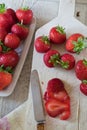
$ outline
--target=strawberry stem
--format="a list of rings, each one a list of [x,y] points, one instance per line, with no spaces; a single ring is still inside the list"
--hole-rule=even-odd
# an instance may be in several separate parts
[[[67,62],[63,62],[65,61],[60,60],[60,66],[61,64],[62,68],[67,69],[69,67],[69,63]]]
[[[65,28],[63,28],[63,27],[58,25],[56,28],[57,31],[62,34],[65,34]]]
[[[29,10],[29,8],[27,5],[27,7],[23,7],[22,10],[26,10],[24,11]]]
[[[4,13],[6,10],[4,2],[3,4],[0,4],[0,13]]]
[[[86,67],[87,65],[87,60],[83,59],[83,63]]]

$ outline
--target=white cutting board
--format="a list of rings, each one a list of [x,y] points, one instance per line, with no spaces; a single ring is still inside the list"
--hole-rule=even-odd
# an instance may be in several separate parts
[[[39,74],[42,92],[43,93],[45,92],[47,83],[51,78],[55,78],[56,77],[62,79],[64,83],[66,89],[71,99],[71,115],[69,119],[65,121],[61,121],[61,120],[57,118],[53,118],[49,117],[46,113],[46,121],[45,130],[86,130],[87,128],[87,97],[80,93],[79,89],[80,81],[76,78],[75,74],[74,69],[69,71],[63,69],[59,67],[55,68],[50,68],[46,67],[43,61],[43,56],[44,54],[37,53],[34,47],[32,69],[37,69]],[[86,36],[87,36],[87,27],[81,23],[73,17],[74,11],[75,0],[60,0],[59,13],[58,17],[57,17],[37,30],[35,35],[35,39],[36,38],[41,35],[48,35],[51,28],[57,25],[60,25],[66,28],[67,37],[74,33],[81,33]],[[27,114],[28,118],[27,117],[28,122],[28,126],[27,126],[26,130],[31,129],[29,130],[34,130],[36,126],[36,124],[34,118],[33,112],[32,99],[31,90],[30,90],[28,106],[28,110]],[[75,56],[76,60],[76,61],[83,58],[86,58],[87,50],[86,48],[85,50],[80,53],[79,55],[73,54]],[[66,52],[64,45],[61,46],[55,45],[55,49],[59,50],[60,53],[63,54]],[[38,105],[40,105],[39,103]]]

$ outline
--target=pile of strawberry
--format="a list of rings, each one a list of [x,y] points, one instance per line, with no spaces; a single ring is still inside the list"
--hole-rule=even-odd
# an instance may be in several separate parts
[[[28,26],[31,22],[33,17],[33,14],[32,9],[31,11],[28,7],[26,8],[22,8],[18,9],[15,11],[11,8],[7,8],[6,9],[5,4],[0,4],[0,90],[1,90],[7,87],[12,81],[12,77],[13,77],[12,73],[18,62],[20,58],[16,50],[20,45],[22,40],[23,40],[28,36],[29,30],[27,24]]]
[[[35,48],[38,53],[45,53],[43,56],[43,60],[46,66],[51,68],[52,67],[59,66],[59,65],[63,68],[67,70],[70,70],[74,68],[76,76],[81,82],[80,88],[81,92],[87,96],[87,60],[84,59],[77,61],[77,63],[74,62],[76,62],[74,57],[74,53],[75,53],[79,54],[81,51],[87,47],[87,38],[85,38],[82,34],[78,33],[75,33],[71,35],[67,40],[66,35],[66,33],[64,28],[60,26],[55,26],[57,27],[52,27],[49,32],[49,36],[40,36],[36,38],[34,44]],[[48,114],[49,115],[52,117],[60,116],[59,117],[60,119],[65,120],[69,118],[70,116],[70,99],[67,93],[61,80],[59,79],[55,79],[55,78],[48,81],[47,90],[45,94],[44,95],[45,103],[45,107]],[[64,53],[66,54],[61,55],[57,47],[57,50],[52,49],[52,45],[62,45],[60,44],[65,44],[65,48],[69,53]],[[73,53],[73,55],[71,54],[70,53]]]

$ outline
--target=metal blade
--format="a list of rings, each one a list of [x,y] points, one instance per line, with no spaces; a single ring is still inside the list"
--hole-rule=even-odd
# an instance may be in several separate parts
[[[43,106],[41,95],[40,85],[39,78],[37,70],[33,70],[31,73],[31,81],[30,79],[31,83],[31,89],[32,93],[33,103],[34,113],[35,119],[38,123],[46,121],[45,120],[45,118]]]

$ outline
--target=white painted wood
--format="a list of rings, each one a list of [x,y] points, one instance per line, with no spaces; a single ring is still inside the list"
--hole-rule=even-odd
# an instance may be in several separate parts
[[[71,116],[69,120],[65,121],[61,121],[57,118],[53,119],[54,118],[50,118],[46,113],[46,130],[50,129],[51,130],[58,130],[56,129],[65,130],[86,130],[87,126],[86,119],[87,121],[87,110],[83,108],[87,108],[87,101],[85,96],[81,96],[79,92],[79,89],[80,81],[76,78],[74,70],[68,71],[62,69],[58,67],[59,68],[51,68],[46,67],[43,61],[43,55],[45,54],[40,54],[36,52],[35,48],[34,47],[33,57],[32,70],[35,69],[37,69],[39,73],[40,80],[42,87],[42,91],[43,95],[46,89],[47,83],[49,79],[57,77],[63,80],[65,87],[68,92],[71,99]],[[49,33],[50,29],[54,26],[60,25],[66,28],[67,37],[74,33],[81,33],[86,36],[87,36],[87,27],[81,23],[73,17],[74,10],[74,2],[76,1],[70,0],[61,0],[61,4],[60,2],[61,7],[59,11],[60,15],[59,13],[58,17],[54,19],[37,30],[36,33],[35,38],[36,38],[41,35],[49,35]],[[28,124],[27,130],[29,128],[32,130],[36,127],[35,126],[34,118],[32,118],[33,107],[32,106],[32,99],[31,92],[29,96],[29,101],[28,108],[31,108],[31,115],[29,110],[28,112],[29,116],[27,117],[29,126]],[[77,61],[86,57],[86,52],[87,50],[84,50],[83,52],[78,55],[74,54],[73,54],[76,60]],[[52,48],[55,49],[56,49],[62,54],[67,52],[65,49],[64,45],[60,46],[54,45],[56,46]],[[85,117],[83,113],[83,111],[85,113]],[[65,13],[64,11],[65,9]],[[83,124],[84,122],[84,126]],[[34,127],[33,125],[34,123]]]

